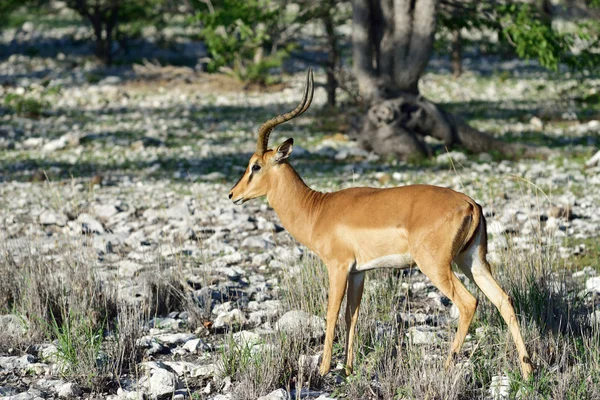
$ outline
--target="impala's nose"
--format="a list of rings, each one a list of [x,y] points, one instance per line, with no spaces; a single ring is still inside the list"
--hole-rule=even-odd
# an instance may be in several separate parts
[[[228,199],[232,199],[233,195],[233,194],[234,193],[230,192],[228,197],[230,198]]]

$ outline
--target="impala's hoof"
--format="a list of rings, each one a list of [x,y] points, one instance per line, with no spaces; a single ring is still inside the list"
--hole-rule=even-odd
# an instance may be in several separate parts
[[[319,373],[322,377],[323,376],[327,375],[330,370],[330,365],[323,365],[323,363],[319,369]]]
[[[522,373],[524,379],[527,380],[530,378],[534,371],[534,368],[529,357],[524,357],[521,365]]]

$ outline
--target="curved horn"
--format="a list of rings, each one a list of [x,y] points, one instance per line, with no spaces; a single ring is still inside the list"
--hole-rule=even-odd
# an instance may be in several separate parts
[[[305,90],[301,101],[295,109],[285,114],[280,115],[265,122],[260,126],[256,150],[256,154],[261,155],[267,150],[268,144],[269,136],[274,127],[282,123],[290,120],[304,113],[309,107],[312,101],[314,92],[314,85],[312,68],[309,68],[307,75]]]

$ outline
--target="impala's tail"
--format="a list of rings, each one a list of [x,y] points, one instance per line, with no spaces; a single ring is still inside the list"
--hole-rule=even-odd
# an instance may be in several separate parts
[[[469,202],[472,207],[471,222],[463,245],[459,252],[459,254],[468,249],[473,243],[477,237],[479,233],[479,229],[481,229],[480,245],[487,249],[487,230],[486,221],[481,206],[472,200]]]

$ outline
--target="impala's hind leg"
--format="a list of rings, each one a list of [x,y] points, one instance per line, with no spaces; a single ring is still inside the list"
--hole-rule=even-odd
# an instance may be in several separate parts
[[[345,364],[346,374],[351,375],[353,368],[353,354],[354,356],[353,346],[354,338],[364,286],[365,272],[358,272],[356,273],[352,273],[348,276],[346,313],[345,317],[346,321],[346,347]]]
[[[452,365],[454,358],[462,347],[477,306],[477,299],[470,293],[456,276],[452,270],[451,264],[449,260],[439,261],[429,257],[421,257],[421,260],[415,260],[421,270],[443,294],[451,300],[457,307],[459,311],[459,318],[457,331],[450,350],[446,363],[446,367]]]
[[[455,261],[464,273],[475,282],[482,291],[498,309],[509,328],[518,352],[523,377],[527,379],[533,370],[530,358],[525,347],[521,334],[519,326],[511,301],[509,297],[492,276],[490,266],[486,259],[487,253],[487,242],[485,236],[485,230],[484,225],[479,227],[475,239],[471,245],[457,257]]]

